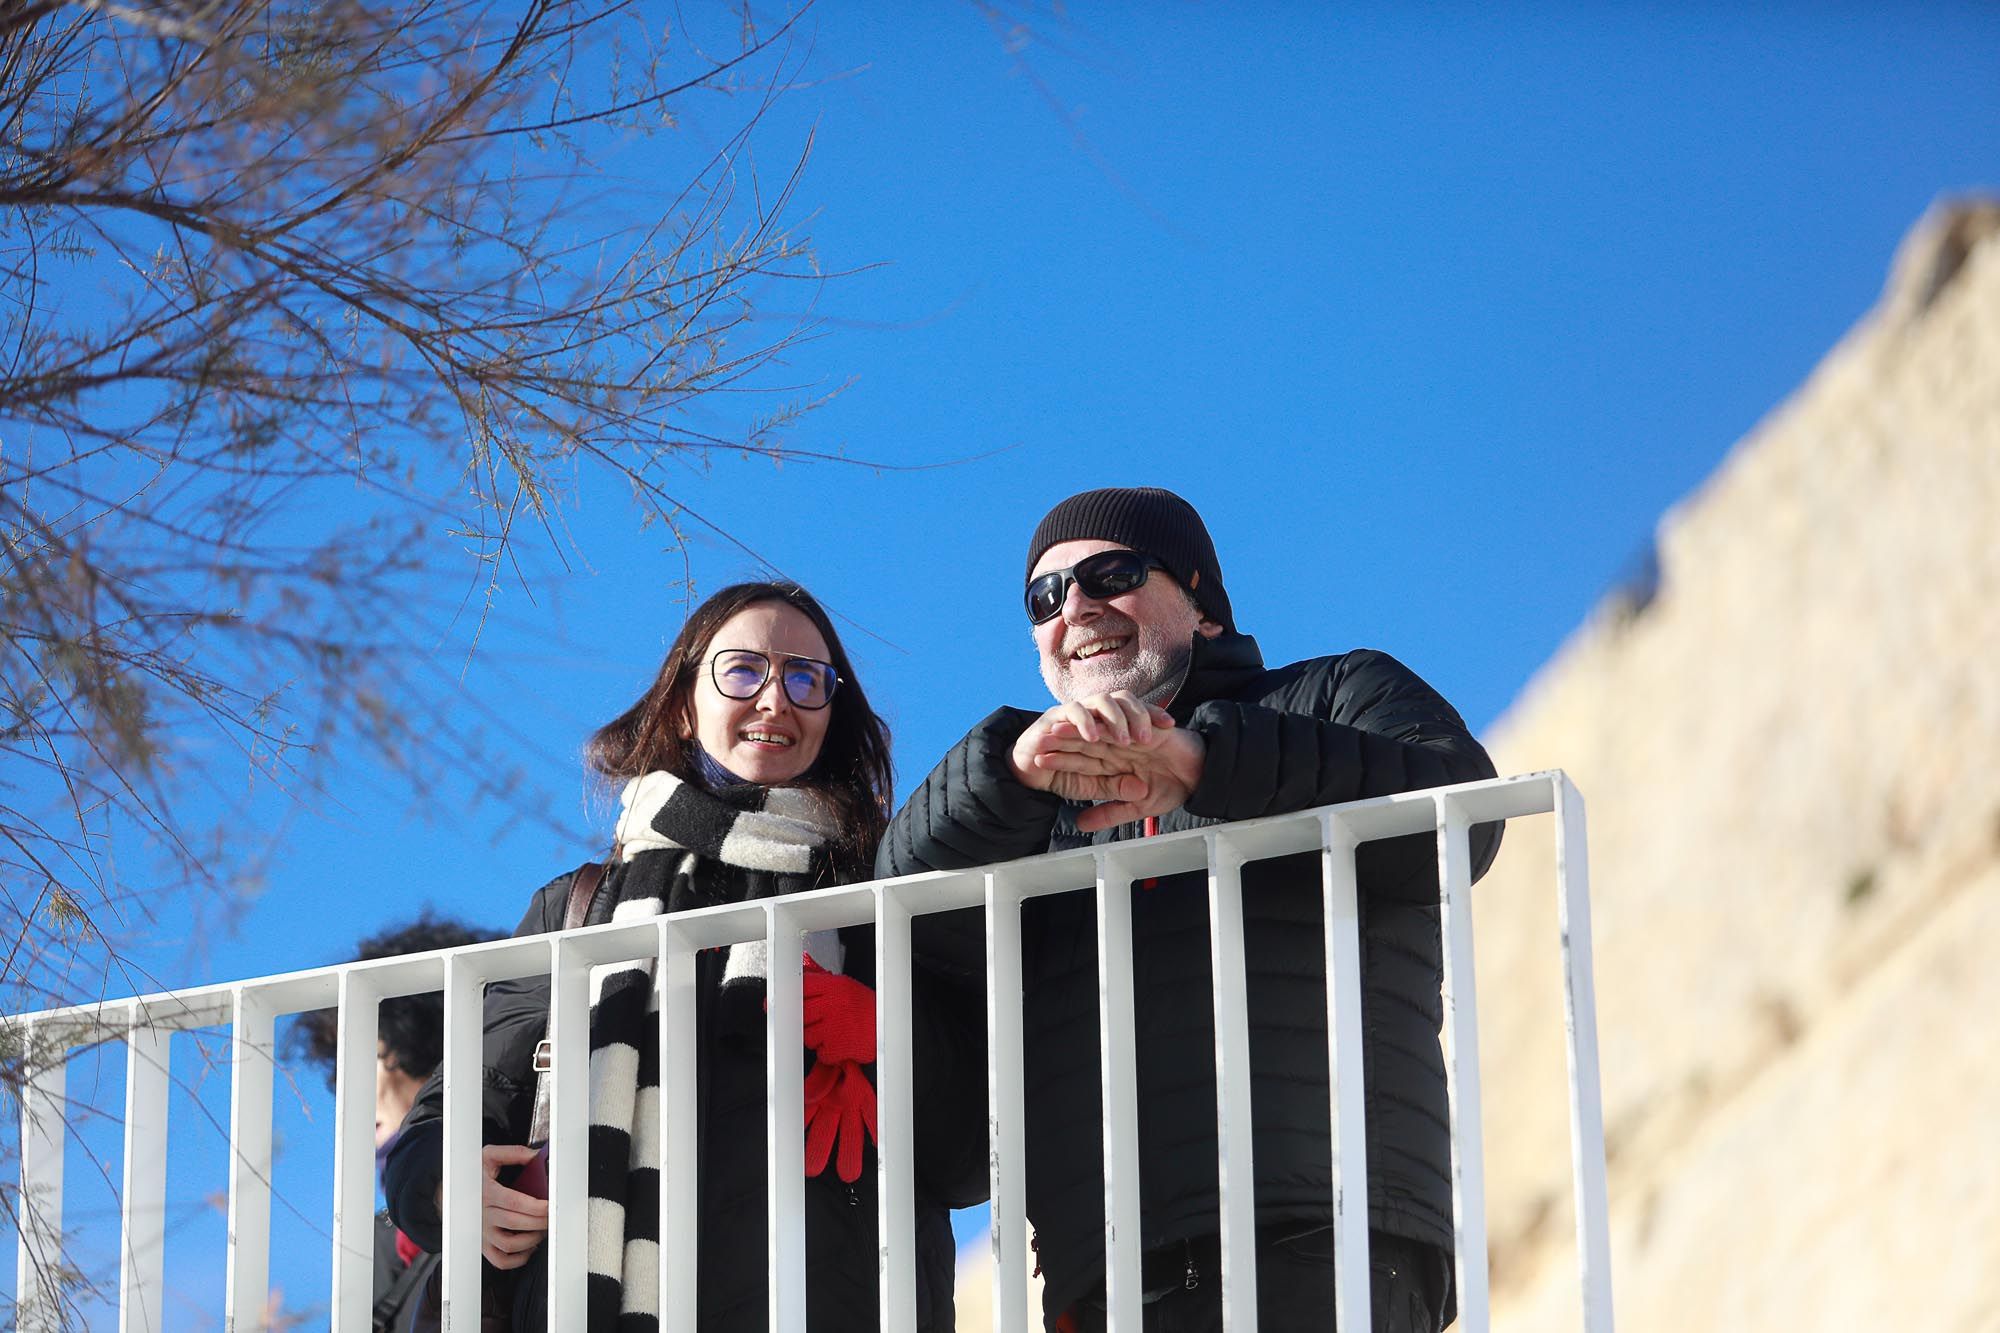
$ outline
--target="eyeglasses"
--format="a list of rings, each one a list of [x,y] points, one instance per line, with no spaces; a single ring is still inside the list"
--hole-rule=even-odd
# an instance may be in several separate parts
[[[757,697],[772,677],[773,658],[755,650],[721,650],[710,659],[711,677],[718,692],[728,698],[745,700]],[[807,710],[819,710],[828,705],[839,681],[835,668],[827,662],[803,657],[780,657],[778,673],[784,695],[793,706]]]
[[[1036,578],[1028,584],[1025,594],[1026,609],[1032,624],[1039,625],[1059,615],[1066,601],[1069,585],[1073,583],[1092,599],[1105,599],[1129,592],[1145,584],[1152,569],[1167,570],[1167,566],[1157,558],[1140,552],[1122,549],[1105,551],[1086,557],[1068,568],[1051,571]]]

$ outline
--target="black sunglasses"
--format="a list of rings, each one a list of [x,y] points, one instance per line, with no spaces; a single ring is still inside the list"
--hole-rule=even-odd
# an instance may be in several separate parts
[[[1152,569],[1167,570],[1167,566],[1156,557],[1132,550],[1110,550],[1091,555],[1064,569],[1053,570],[1034,579],[1028,584],[1025,594],[1026,609],[1032,624],[1039,625],[1059,615],[1065,603],[1069,585],[1073,583],[1092,599],[1105,599],[1129,592],[1145,584]]]
[[[720,650],[710,659],[711,677],[718,692],[729,698],[743,700],[755,698],[765,687],[773,671],[773,660],[764,653],[752,650]],[[783,692],[793,706],[807,710],[819,710],[829,705],[839,680],[836,669],[828,662],[802,657],[783,657],[778,672]]]

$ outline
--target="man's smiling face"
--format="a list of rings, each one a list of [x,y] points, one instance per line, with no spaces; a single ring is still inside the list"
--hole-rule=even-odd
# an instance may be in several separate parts
[[[1061,614],[1033,628],[1043,679],[1056,700],[1065,702],[1123,688],[1150,702],[1166,703],[1185,673],[1195,633],[1216,634],[1221,628],[1205,621],[1172,575],[1154,568],[1145,583],[1132,591],[1102,600],[1090,598],[1073,582],[1067,589]],[[1131,549],[1105,539],[1063,541],[1042,553],[1028,581],[1051,571],[1068,568],[1085,557],[1108,550]]]

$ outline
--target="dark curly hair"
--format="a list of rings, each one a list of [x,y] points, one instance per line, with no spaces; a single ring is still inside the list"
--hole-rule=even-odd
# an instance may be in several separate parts
[[[388,1065],[422,1081],[441,1064],[443,1047],[443,995],[442,991],[389,998],[379,1005],[378,1038]],[[412,923],[383,931],[360,942],[354,961],[364,961],[466,945],[502,937],[506,932],[485,931],[448,918],[439,918],[427,906]],[[299,1015],[286,1038],[286,1052],[324,1067],[329,1088],[334,1084],[337,1054],[338,1010],[324,1009]]]
[[[689,616],[667,653],[652,684],[636,702],[590,737],[584,752],[589,767],[607,779],[623,780],[662,770],[686,779],[698,770],[684,726],[703,660],[715,633],[734,615],[760,602],[779,601],[801,612],[822,635],[839,679],[823,746],[815,762],[793,785],[815,792],[832,807],[840,832],[831,853],[844,878],[863,879],[871,876],[875,849],[885,831],[893,778],[888,727],[870,706],[832,622],[820,604],[802,586],[786,581],[731,584],[711,596]]]

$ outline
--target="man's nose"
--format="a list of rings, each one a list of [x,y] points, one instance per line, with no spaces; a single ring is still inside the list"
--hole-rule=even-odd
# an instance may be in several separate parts
[[[1102,602],[1087,595],[1079,583],[1072,580],[1066,589],[1063,607],[1063,619],[1069,624],[1081,624],[1102,614],[1104,607]]]

